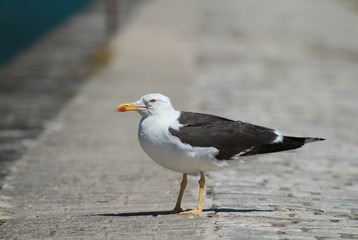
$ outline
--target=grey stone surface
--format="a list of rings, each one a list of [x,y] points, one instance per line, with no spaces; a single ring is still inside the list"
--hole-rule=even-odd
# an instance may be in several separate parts
[[[155,0],[143,2],[132,21],[113,42],[116,56],[107,68],[89,81],[51,124],[32,148],[16,165],[0,193],[0,219],[4,220],[0,227],[0,236],[5,239],[271,239],[354,239],[358,237],[358,200],[357,122],[357,61],[358,15],[353,1],[216,1],[212,0],[194,1]],[[293,153],[279,153],[241,164],[238,168],[208,173],[203,213],[196,215],[166,215],[152,216],[153,212],[173,208],[182,175],[164,169],[152,162],[141,150],[136,138],[139,116],[134,113],[119,114],[113,111],[118,103],[134,100],[147,92],[160,92],[171,97],[176,108],[217,114],[279,129],[285,134],[325,137],[327,141],[309,145]],[[197,178],[191,177],[183,201],[183,208],[195,208],[198,191]]]
[[[27,148],[42,132],[47,121],[55,116],[66,102],[72,98],[78,88],[90,74],[89,60],[95,49],[104,43],[103,31],[104,27],[103,7],[97,2],[84,9],[82,13],[71,17],[66,21],[27,49],[8,64],[0,68],[0,108],[1,112],[0,125],[0,189],[2,184],[2,178],[8,174],[10,166],[25,153]]]
[[[221,214],[217,223],[217,234],[225,238],[276,239],[324,239],[357,238],[358,230],[357,214],[358,208],[358,150],[357,146],[358,84],[358,15],[356,2],[321,1],[245,1],[206,1],[206,11],[202,23],[202,33],[199,37],[198,52],[199,63],[197,77],[201,91],[201,100],[200,109],[206,112],[213,112],[230,118],[242,120],[278,129],[288,135],[327,137],[325,142],[310,145],[293,153],[283,153],[268,155],[258,160],[245,163],[238,169],[209,173],[214,185],[211,192],[214,204],[225,208],[264,210],[239,214],[235,213]]]
[[[25,153],[27,148],[33,143],[42,132],[47,122],[56,116],[66,102],[70,100],[84,82],[106,63],[110,56],[106,47],[106,14],[104,1],[97,0],[84,8],[81,12],[66,19],[18,56],[8,64],[0,68],[0,110],[1,114],[0,123],[0,190],[2,185],[2,180],[9,172],[10,166]],[[125,23],[129,18],[134,6],[140,0],[122,0],[117,8],[119,15],[116,21],[120,25]]]

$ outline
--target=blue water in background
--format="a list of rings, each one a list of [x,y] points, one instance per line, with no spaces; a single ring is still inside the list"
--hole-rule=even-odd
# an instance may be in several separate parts
[[[0,0],[0,66],[8,62],[9,61],[24,49],[29,46],[51,29],[63,21],[72,14],[80,10],[94,0]]]

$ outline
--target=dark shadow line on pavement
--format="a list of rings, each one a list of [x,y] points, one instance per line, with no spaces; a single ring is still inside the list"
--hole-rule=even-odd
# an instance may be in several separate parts
[[[261,209],[240,209],[224,208],[212,208],[208,209],[203,209],[203,212],[216,212],[214,213],[223,212],[237,212],[241,213],[252,212],[273,212],[273,210]]]
[[[166,212],[162,211],[143,211],[139,212],[135,212],[117,213],[113,213],[95,214],[90,216],[97,216],[116,217],[126,217],[145,216],[150,216],[167,215],[171,215]],[[273,210],[250,209],[241,209],[221,208],[212,208],[210,209],[203,209],[203,212],[213,212],[217,213],[224,212],[228,213],[229,212],[245,213],[252,212],[273,212]]]

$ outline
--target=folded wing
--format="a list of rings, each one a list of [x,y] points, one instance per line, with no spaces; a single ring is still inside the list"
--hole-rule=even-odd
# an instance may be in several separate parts
[[[282,151],[298,148],[309,142],[324,140],[317,138],[309,138],[289,137],[283,136],[276,130],[239,121],[235,121],[213,115],[188,112],[181,112],[179,119],[179,123],[183,125],[179,130],[169,128],[170,133],[174,136],[178,137],[182,142],[197,147],[214,147],[218,149],[220,153],[215,157],[219,160],[227,160],[234,159],[239,156],[247,156]]]

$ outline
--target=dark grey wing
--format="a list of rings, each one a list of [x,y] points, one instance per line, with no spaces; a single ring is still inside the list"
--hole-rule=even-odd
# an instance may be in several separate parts
[[[289,138],[283,137],[282,141],[276,141],[279,136],[274,129],[259,126],[239,121],[235,121],[213,115],[188,112],[181,112],[179,119],[179,124],[185,125],[178,130],[169,128],[170,133],[174,136],[178,137],[183,143],[198,147],[214,147],[218,149],[220,153],[215,157],[219,160],[227,160],[232,159],[235,155],[242,156],[246,156],[265,153],[281,151],[300,147],[305,143],[304,138]]]

